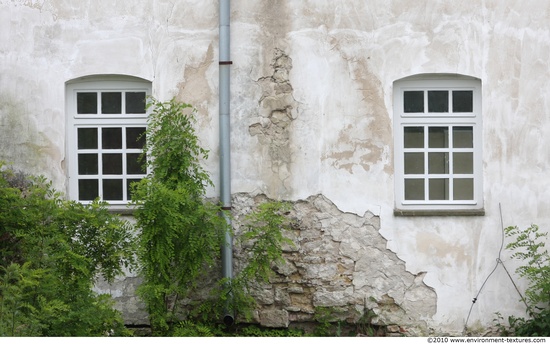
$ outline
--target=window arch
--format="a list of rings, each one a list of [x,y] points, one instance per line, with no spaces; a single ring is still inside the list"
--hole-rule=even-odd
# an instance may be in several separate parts
[[[395,184],[396,215],[438,215],[443,213],[483,215],[482,164],[482,150],[481,131],[482,119],[481,96],[481,80],[474,78],[460,75],[440,74],[428,74],[409,77],[394,82],[393,104],[394,108]]]
[[[146,99],[151,93],[151,82],[140,78],[120,75],[98,75],[74,79],[66,82],[67,142],[68,172],[69,177],[68,192],[70,198],[85,203],[92,202],[96,197],[115,205],[128,203],[131,199],[130,184],[143,178],[146,174],[146,164],[140,158],[145,142],[145,132],[147,120]]]

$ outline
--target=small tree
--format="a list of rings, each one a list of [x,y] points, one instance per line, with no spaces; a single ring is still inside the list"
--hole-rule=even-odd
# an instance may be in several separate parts
[[[180,320],[186,318],[211,324],[226,311],[248,313],[255,304],[248,290],[254,281],[267,281],[270,271],[270,264],[282,258],[281,244],[286,241],[281,232],[289,224],[283,213],[289,208],[282,202],[271,202],[264,204],[246,219],[246,230],[240,239],[248,243],[250,256],[244,269],[235,277],[228,280],[221,278],[211,289],[210,298],[197,304],[187,304],[184,310],[179,305],[195,291],[206,286],[197,282],[204,281],[208,275],[217,275],[219,270],[220,250],[226,231],[232,231],[220,215],[221,207],[205,199],[206,188],[213,185],[208,174],[200,165],[208,156],[208,151],[200,146],[194,127],[194,117],[196,111],[191,105],[171,100],[163,103],[152,98],[148,105],[152,109],[146,133],[146,147],[144,155],[150,172],[140,183],[134,185],[132,201],[137,207],[135,214],[138,226],[141,230],[138,253],[144,280],[138,291],[147,306],[154,335],[187,334],[205,335],[203,324]]]
[[[218,215],[220,208],[213,203],[205,201],[206,187],[212,185],[208,175],[201,166],[201,161],[207,158],[209,152],[200,146],[193,126],[195,110],[188,104],[174,101],[162,102],[152,99],[148,105],[152,109],[146,133],[146,147],[143,159],[147,159],[147,163],[150,173],[134,189],[133,202],[137,207],[135,214],[141,232],[138,253],[141,264],[141,270],[144,280],[138,291],[148,308],[153,333],[159,335],[168,333],[171,324],[179,319],[179,301],[187,297],[196,287],[198,281],[211,272],[209,268],[214,265],[219,257],[223,234],[226,229],[222,220]]]

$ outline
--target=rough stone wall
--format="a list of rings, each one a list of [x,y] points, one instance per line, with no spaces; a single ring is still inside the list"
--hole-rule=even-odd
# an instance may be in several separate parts
[[[423,282],[424,273],[412,274],[406,270],[405,263],[386,247],[386,240],[379,234],[380,218],[367,211],[363,216],[340,211],[332,202],[322,195],[317,195],[294,202],[290,214],[292,228],[288,236],[295,244],[284,248],[285,263],[274,267],[276,274],[269,285],[260,286],[254,295],[259,304],[255,320],[267,327],[286,327],[291,322],[311,322],[317,307],[331,307],[341,319],[354,323],[369,309],[377,314],[373,324],[386,325],[396,324],[407,327],[414,333],[421,333],[428,330],[424,320],[434,315],[436,311],[436,293]],[[268,200],[265,195],[236,194],[233,203],[235,217],[236,235],[240,232],[239,222],[260,203]],[[244,253],[237,246],[235,254],[236,261],[243,259]]]

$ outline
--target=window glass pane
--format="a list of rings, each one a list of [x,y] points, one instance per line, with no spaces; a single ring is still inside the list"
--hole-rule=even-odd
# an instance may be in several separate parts
[[[424,127],[404,127],[404,148],[424,148]]]
[[[456,174],[473,174],[473,152],[461,152],[459,153],[453,153],[453,172]]]
[[[405,199],[406,200],[424,200],[424,179],[405,179],[404,183]]]
[[[121,92],[101,92],[101,103],[102,101],[101,109],[103,114],[121,114],[122,110],[121,101]]]
[[[429,199],[432,200],[448,200],[449,198],[448,192],[449,184],[449,179],[430,179],[429,182]]]
[[[128,178],[126,187],[127,189],[128,200],[131,200],[132,198],[132,191],[131,193],[132,188],[132,184],[133,184],[140,181],[140,179],[129,179]]]
[[[96,154],[78,154],[78,174],[81,175],[94,175],[98,174],[98,155]]]
[[[474,200],[474,178],[456,178],[453,183],[454,195],[454,200]]]
[[[448,112],[448,91],[428,91],[428,112]]]
[[[102,148],[105,149],[121,149],[122,147],[122,128],[103,128],[102,131]]]
[[[146,111],[146,92],[125,92],[126,109],[126,113],[133,114],[144,114]]]
[[[128,153],[127,155],[126,153],[127,159],[127,173],[130,174],[145,174],[146,171],[145,166],[145,162],[140,159],[141,154],[139,153]]]
[[[428,130],[429,134],[428,141],[429,148],[448,148],[448,127],[429,127]]]
[[[103,174],[115,174],[119,175],[122,174],[122,154],[120,153],[118,154],[103,154],[102,157],[103,166],[102,167]]]
[[[145,127],[128,127],[130,128],[126,128],[126,148],[135,149],[143,149],[145,142],[146,137],[145,136]]]
[[[424,91],[404,91],[404,113],[424,113]]]
[[[446,152],[429,152],[428,155],[428,168],[429,174],[445,174],[449,172],[449,154]]]
[[[452,91],[453,105],[453,112],[473,112],[473,91]]]
[[[103,180],[103,199],[106,200],[122,200],[123,198],[123,181],[120,179],[107,179]]]
[[[77,92],[77,114],[97,114],[97,92]]]
[[[424,153],[404,153],[404,174],[424,174]]]
[[[87,179],[82,179],[78,180],[78,199],[84,201],[91,201],[95,199],[99,196],[98,189],[98,180],[92,179],[91,180]]]
[[[97,136],[98,128],[77,128],[77,145],[78,149],[98,149],[98,134]]]
[[[453,147],[458,148],[473,148],[473,127],[453,127]]]

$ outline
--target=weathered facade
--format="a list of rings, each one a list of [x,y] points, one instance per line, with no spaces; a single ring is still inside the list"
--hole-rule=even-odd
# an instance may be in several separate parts
[[[397,324],[417,333],[460,333],[465,326],[490,327],[496,313],[526,315],[518,294],[503,268],[495,270],[470,312],[471,303],[494,266],[502,242],[501,208],[504,226],[536,224],[550,229],[549,167],[550,97],[550,4],[545,1],[329,1],[234,1],[231,5],[231,181],[236,219],[263,198],[293,201],[292,216],[300,226],[292,230],[296,247],[285,252],[288,264],[279,268],[276,280],[257,293],[261,306],[257,321],[272,326],[286,326],[289,322],[307,320],[316,306],[355,309],[359,317],[366,308],[376,311],[380,324]],[[157,99],[175,98],[193,104],[198,110],[198,129],[203,145],[212,151],[206,165],[216,184],[209,196],[218,196],[218,1],[162,1],[0,0],[0,158],[29,173],[45,174],[58,189],[71,193],[68,177],[76,168],[71,104],[78,103],[68,91],[79,78],[137,80]],[[443,92],[455,110],[399,110],[400,104],[421,93],[431,105],[430,79],[449,82]],[[133,324],[141,322],[131,295],[131,282],[124,289],[113,290]],[[408,146],[408,129],[425,128],[426,146]],[[431,133],[444,132],[446,145],[432,149]],[[425,156],[425,165],[409,165],[408,152]],[[443,153],[445,169],[435,174],[436,153]],[[401,80],[419,80],[418,88],[397,88]],[[501,257],[510,272],[516,267],[505,250]],[[475,84],[473,89],[456,86],[462,79]],[[473,105],[457,105],[460,98],[468,104],[473,95]],[[411,203],[414,211],[400,211]]]

